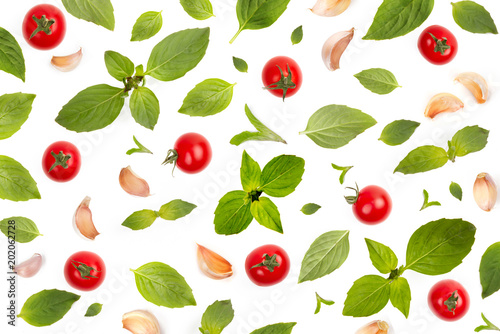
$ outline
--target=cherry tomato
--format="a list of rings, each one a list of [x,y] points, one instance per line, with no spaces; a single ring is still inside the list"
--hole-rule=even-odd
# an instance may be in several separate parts
[[[470,300],[469,295],[463,286],[456,281],[449,279],[437,282],[430,290],[428,296],[428,305],[432,312],[439,318],[446,321],[456,321],[463,317],[468,311],[470,304]]]
[[[262,81],[266,89],[272,94],[278,97],[282,97],[284,102],[285,97],[291,97],[299,90],[302,84],[302,72],[298,64],[291,58],[284,56],[277,56],[268,61],[263,68],[262,73]]]
[[[94,290],[102,284],[106,275],[106,268],[104,262],[100,256],[92,252],[86,251],[80,251],[70,256],[66,262],[64,268],[64,275],[67,282],[73,288],[83,291],[89,291]]]
[[[458,44],[454,35],[447,29],[438,25],[434,25],[425,29],[420,35],[418,41],[418,48],[423,57],[431,63],[437,65],[441,65],[449,63],[456,56],[458,49]]]
[[[288,255],[283,248],[276,245],[268,244],[255,249],[247,256],[245,264],[246,272],[251,281],[257,285],[262,286],[269,286],[274,285],[284,280],[288,275],[290,268],[290,260]]]
[[[69,142],[65,141],[58,141],[48,146],[43,155],[42,162],[42,167],[45,174],[54,181],[61,182],[66,182],[72,180],[79,172],[81,165],[81,157],[79,151],[76,146]]]
[[[349,188],[356,191],[356,196],[346,196],[347,203],[352,204],[353,213],[358,220],[364,224],[373,225],[378,224],[387,219],[392,209],[392,201],[390,196],[387,191],[380,187],[375,185],[370,185],[359,191],[359,189]]]
[[[66,29],[66,23],[64,15],[61,10],[54,6],[49,4],[40,4],[30,9],[25,16],[22,26],[23,35],[28,44],[37,49],[44,50],[52,49],[59,45],[65,37]]]
[[[212,152],[210,144],[205,137],[197,133],[187,133],[180,136],[174,144],[174,148],[168,151],[167,157],[163,163],[164,164],[172,163],[185,173],[192,174],[199,173],[207,167],[211,160],[212,156]]]

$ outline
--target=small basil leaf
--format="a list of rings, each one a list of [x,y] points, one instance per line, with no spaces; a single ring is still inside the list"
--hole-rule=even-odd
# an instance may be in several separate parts
[[[489,133],[489,131],[480,127],[476,125],[477,126],[469,126],[465,127],[457,132],[452,138],[451,142],[451,146],[455,148],[455,155],[458,157],[462,157],[470,153],[476,152],[482,150],[486,146]]]
[[[371,261],[373,265],[380,273],[384,274],[388,274],[397,267],[398,261],[397,257],[394,253],[389,247],[375,241],[365,238],[365,241],[367,245]]]
[[[417,148],[411,151],[399,164],[394,171],[394,173],[399,172],[405,174],[412,174],[424,172],[439,168],[445,165],[448,161],[448,156],[445,150],[442,148],[430,145],[426,145]]]
[[[25,82],[25,62],[22,51],[19,45],[13,35],[12,35],[5,29],[0,27],[0,70],[13,75]]]
[[[324,304],[330,306],[334,304],[335,303],[334,301],[323,299],[316,291],[316,301],[317,303],[316,308],[314,314],[316,314],[320,312],[322,304]]]
[[[276,206],[269,198],[265,197],[260,197],[259,199],[252,202],[250,210],[252,215],[256,220],[261,225],[279,233],[283,233],[282,222],[281,224],[280,214]]]
[[[410,309],[411,293],[410,287],[407,280],[402,277],[397,277],[390,285],[390,300],[392,305],[402,312],[406,319],[408,318]]]
[[[247,117],[251,123],[259,132],[252,132],[246,131],[236,135],[230,140],[230,144],[237,146],[244,142],[253,140],[258,141],[271,141],[280,142],[286,144],[285,140],[267,127],[255,117],[247,105],[245,105],[245,113]]]
[[[90,305],[86,312],[84,316],[87,317],[92,317],[97,315],[101,312],[102,308],[103,305],[99,303],[92,303],[94,304]]]
[[[152,152],[143,145],[137,140],[135,136],[133,136],[134,143],[139,147],[130,149],[125,153],[128,155],[130,155],[134,153],[147,153],[152,154]]]
[[[435,201],[429,202],[429,195],[428,193],[425,189],[423,190],[424,202],[421,208],[420,207],[420,211],[427,208],[431,206],[441,206],[441,204],[439,202]]]
[[[130,100],[130,107],[131,113],[136,122],[141,125],[148,129],[153,130],[158,120],[160,112],[160,107],[159,102],[156,96],[149,88],[145,87],[139,87],[133,90]]]
[[[39,231],[35,223],[31,220],[27,218],[23,217],[10,217],[0,221],[0,229],[5,236],[9,238],[14,238],[15,241],[21,243],[25,243],[29,242],[33,240],[37,237],[42,235]]]
[[[461,201],[462,199],[462,189],[460,185],[454,182],[451,182],[449,189],[451,194],[456,198]]]
[[[222,333],[223,329],[230,324],[234,317],[234,311],[230,300],[226,300],[222,301],[215,301],[212,305],[208,306],[202,317],[200,331],[203,334],[218,334]]]
[[[488,247],[481,259],[479,270],[480,274],[480,280],[482,288],[482,297],[483,299],[491,295],[496,292],[500,289],[500,241]]]
[[[213,11],[212,3],[208,0],[181,0],[180,2],[186,13],[193,18],[197,20],[204,20],[214,16]]]
[[[238,190],[229,192],[221,198],[215,211],[215,216],[214,220],[215,230],[217,234],[222,234],[226,235],[237,234],[246,229],[253,219],[253,217],[250,211],[251,202],[246,192]]]
[[[186,96],[181,107],[178,112],[184,114],[192,116],[208,116],[217,114],[226,109],[231,102],[233,94],[233,88],[235,84],[231,84],[221,79],[207,79],[195,86]]]
[[[483,330],[493,330],[500,331],[500,328],[499,328],[492,323],[485,317],[483,313],[481,313],[481,316],[486,325],[482,325],[475,328],[474,332],[479,332]]]
[[[339,177],[339,181],[341,185],[342,183],[343,185],[345,176],[350,169],[354,167],[355,166],[344,166],[346,167],[336,165],[332,163],[332,168],[334,168],[336,170],[342,171],[341,175]]]
[[[129,228],[133,230],[139,230],[144,229],[152,225],[155,221],[158,215],[155,211],[146,209],[144,210],[137,211],[133,213],[128,217],[126,219],[122,224],[124,226]]]
[[[233,64],[234,66],[239,72],[246,73],[248,72],[248,65],[245,60],[233,56]]]
[[[106,51],[104,55],[105,65],[109,74],[118,81],[122,81],[126,78],[132,76],[134,72],[134,65],[132,61],[128,57],[124,56],[117,52],[113,51]]]
[[[489,33],[498,34],[497,28],[489,12],[482,6],[473,1],[459,1],[461,2],[452,3],[452,11],[455,22],[464,30],[474,33]]]
[[[167,220],[176,220],[186,216],[194,210],[197,206],[194,204],[180,200],[181,199],[177,199],[169,202],[161,206],[161,207],[158,213],[161,218]]]
[[[110,0],[61,0],[66,10],[72,15],[77,18],[97,24],[109,30],[113,31],[115,26],[114,10]]]
[[[301,181],[304,170],[305,161],[301,158],[291,155],[282,155],[272,159],[263,169],[258,190],[263,192],[270,196],[277,197],[284,197],[292,193]]]
[[[314,203],[308,203],[303,206],[301,210],[305,215],[311,215],[317,212],[321,207],[321,206]]]
[[[261,172],[260,167],[257,162],[250,157],[246,151],[243,152],[241,167],[240,170],[240,174],[241,182],[243,189],[248,193],[252,191],[257,189],[260,184]]]
[[[345,316],[364,317],[370,316],[379,312],[387,305],[390,297],[390,286],[391,281],[376,275],[368,275],[362,277],[354,282],[347,294],[342,314]]]
[[[302,25],[298,27],[292,32],[291,38],[292,46],[301,42],[303,38],[303,29]]]
[[[162,17],[162,12],[149,11],[142,14],[137,20],[133,27],[131,41],[140,41],[149,39],[155,35],[161,30],[163,22]]]
[[[292,332],[293,328],[296,324],[297,323],[294,322],[290,323],[279,323],[271,325],[266,326],[262,328],[253,331],[249,334],[289,334]]]
[[[400,145],[407,141],[413,134],[417,127],[421,124],[418,122],[407,120],[396,120],[386,126],[383,130],[379,139],[386,144],[392,146]]]
[[[10,137],[18,131],[28,118],[32,109],[32,105],[36,95],[32,94],[15,93],[13,94],[5,94],[0,97],[0,140],[5,139]]]
[[[0,198],[15,201],[27,201],[31,199],[40,199],[41,196],[37,187],[37,184],[28,171],[17,161],[7,156],[0,155]]]
[[[364,87],[374,93],[382,95],[388,94],[398,87],[400,87],[394,75],[390,71],[380,68],[373,68],[371,69],[365,70],[354,75],[360,82]]]

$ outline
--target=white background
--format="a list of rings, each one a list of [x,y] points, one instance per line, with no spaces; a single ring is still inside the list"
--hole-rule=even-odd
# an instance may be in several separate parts
[[[60,47],[43,53],[28,46],[21,35],[21,23],[26,11],[39,2],[34,0],[2,3],[3,27],[10,31],[21,45],[26,61],[26,83],[0,71],[1,94],[21,91],[37,94],[29,119],[18,133],[0,143],[0,153],[17,159],[33,174],[43,199],[17,203],[0,201],[1,218],[19,215],[33,219],[44,236],[18,246],[18,260],[28,259],[36,251],[44,256],[43,268],[34,278],[18,279],[18,309],[29,296],[44,289],[58,288],[83,295],[63,319],[50,327],[35,328],[18,319],[17,333],[126,333],[121,327],[121,314],[136,309],[148,309],[158,317],[163,333],[197,333],[202,313],[215,300],[231,299],[237,316],[223,333],[244,334],[271,323],[297,321],[293,334],[320,333],[353,333],[371,319],[389,320],[398,334],[435,333],[442,331],[470,333],[481,323],[480,314],[483,310],[493,323],[500,324],[497,305],[500,300],[498,293],[482,301],[478,270],[480,258],[488,246],[499,240],[499,211],[485,213],[475,205],[471,188],[478,172],[489,172],[499,183],[498,156],[500,142],[499,105],[500,70],[498,64],[500,54],[499,35],[475,35],[462,30],[453,22],[450,1],[437,1],[433,13],[423,26],[402,38],[376,42],[362,40],[381,1],[354,1],[346,12],[335,18],[321,18],[308,11],[315,1],[292,1],[283,16],[270,28],[258,31],[243,31],[232,46],[228,42],[238,28],[235,10],[236,0],[212,0],[216,17],[198,22],[187,15],[177,1],[114,1],[116,24],[114,33],[65,13],[69,31]],[[99,132],[76,134],[53,122],[62,106],[86,86],[102,83],[120,86],[106,71],[102,55],[107,50],[119,51],[137,64],[146,64],[152,47],[169,34],[189,27],[211,27],[210,43],[205,57],[195,69],[174,82],[160,82],[148,77],[147,84],[160,99],[161,115],[153,133],[132,121],[127,102],[116,122]],[[408,238],[421,224],[441,218],[463,218],[477,225],[476,243],[463,264],[448,274],[433,278],[410,271],[405,272],[413,293],[409,320],[390,305],[374,317],[357,319],[342,316],[343,301],[354,280],[366,274],[375,274],[363,239],[367,237],[391,246],[403,265]],[[279,208],[285,233],[281,235],[254,223],[238,236],[218,236],[213,229],[213,213],[219,200],[227,191],[240,189],[239,166],[243,148],[263,166],[273,157],[284,153],[298,155],[306,160],[306,171],[296,191],[288,197],[273,200]],[[477,124],[492,131],[485,149],[429,173],[406,176],[391,173],[400,160],[413,148],[427,143],[445,147],[448,139],[463,126]],[[298,135],[314,111],[327,104],[344,104],[372,115],[379,123],[339,150],[319,148],[308,137]],[[191,286],[199,306],[176,309],[160,308],[144,300],[137,290],[130,270],[152,261],[162,261],[177,269]],[[303,256],[315,238],[329,230],[350,230],[351,251],[345,264],[329,276],[297,285],[297,278]],[[395,205],[388,221],[375,227],[357,223],[343,197],[345,191],[338,181],[339,173],[331,168],[330,163],[355,166],[346,177],[346,186],[377,184],[389,190]],[[287,249],[293,266],[288,279],[275,287],[261,288],[250,283],[244,271],[244,259],[253,248],[273,242]],[[231,106],[216,116],[193,118],[177,113],[187,92],[207,77],[237,82]],[[172,178],[170,166],[160,166],[166,153],[179,135],[192,131],[202,133],[212,143],[213,161],[203,173],[189,176],[177,170]],[[471,308],[466,317],[455,323],[443,323],[429,312],[426,299],[428,290],[435,282],[447,278],[459,280],[471,295]],[[300,93],[284,102],[261,89],[260,71],[266,60],[277,55],[287,55],[299,62],[305,77]],[[83,249],[99,253],[109,269],[104,283],[98,290],[80,293],[71,288],[63,278],[63,264],[70,255]],[[46,178],[41,169],[41,156],[47,145],[58,140],[70,140],[82,150],[83,164],[79,177],[68,183],[58,184]],[[459,50],[454,62],[438,68],[422,59],[416,46],[419,33],[430,24],[440,24],[450,29],[458,38]],[[189,217],[172,223],[158,219],[150,228],[136,232],[120,226],[124,219],[137,209],[155,209],[176,197],[199,205]],[[256,116],[287,140],[288,144],[248,142],[238,147],[228,144],[231,136],[252,128],[243,113],[247,102]],[[204,276],[196,265],[196,242],[221,254],[233,264],[234,277],[216,282]],[[340,62],[341,70],[328,72],[319,56],[323,43],[332,33],[356,27],[355,37]],[[382,97],[363,88],[352,74],[374,67],[386,68],[394,73],[402,87]],[[385,124],[401,118],[422,122],[412,138],[401,146],[390,147],[377,140]],[[432,95],[443,92],[457,94],[466,104],[464,111],[430,120],[423,117],[424,108]],[[82,199],[90,195],[95,226],[101,234],[93,242],[80,238],[72,228],[72,215]],[[149,10],[163,10],[163,28],[156,36],[144,42],[129,42],[135,18]],[[491,87],[491,97],[486,104],[478,106],[466,88],[452,82],[457,73],[473,70],[485,76]],[[118,184],[119,170],[128,165],[148,181],[155,196],[137,199],[125,193]],[[84,55],[80,67],[69,73],[60,73],[49,64],[52,55],[67,55],[82,46]],[[132,134],[155,153],[128,156],[124,153],[133,146]],[[439,200],[443,207],[431,207],[419,213],[424,188],[429,191],[431,200]],[[316,293],[337,303],[314,315]],[[235,71],[231,56],[243,57],[249,64],[248,75]],[[102,314],[94,318],[82,317],[92,302],[104,303]],[[448,193],[450,181],[458,182],[465,192],[461,203]],[[304,216],[298,209],[310,201],[323,206],[314,216]],[[298,25],[304,25],[304,41],[292,47],[289,36]],[[496,21],[500,24],[500,2],[482,1]],[[2,278],[0,301],[5,314],[7,286]],[[6,261],[6,238],[0,238],[1,261]],[[0,332],[16,332],[5,325],[6,318],[2,314]],[[61,1],[49,1],[64,10]]]

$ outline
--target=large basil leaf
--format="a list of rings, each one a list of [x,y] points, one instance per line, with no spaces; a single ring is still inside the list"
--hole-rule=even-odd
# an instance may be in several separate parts
[[[417,148],[408,153],[408,154],[399,164],[395,169],[393,173],[398,172],[405,174],[412,174],[424,172],[439,168],[445,165],[448,161],[448,156],[446,151],[442,148],[435,146],[429,145],[425,145]]]
[[[115,26],[114,10],[110,0],[62,0],[63,5],[70,14],[77,18],[97,24],[109,30],[113,31]]]
[[[399,277],[391,282],[390,287],[390,300],[393,306],[400,310],[407,319],[410,311],[411,293],[410,287],[407,280],[403,277]]]
[[[35,223],[30,219],[23,217],[19,217],[18,216],[4,219],[0,221],[0,229],[5,236],[12,238],[15,236],[15,241],[21,243],[25,243],[29,242],[33,240],[37,237],[42,235],[39,231]]]
[[[40,199],[41,197],[36,183],[27,170],[17,161],[7,156],[0,155],[0,199],[7,199],[13,201],[26,201],[32,199]]]
[[[293,322],[291,323],[280,323],[269,325],[259,329],[253,331],[249,334],[289,334],[292,332],[293,328],[296,324],[297,323]]]
[[[366,243],[369,251],[369,255],[373,265],[380,273],[384,274],[388,274],[397,267],[398,261],[397,257],[394,253],[389,247],[375,241],[365,238]]]
[[[161,262],[150,262],[134,270],[132,270],[134,274],[137,288],[142,296],[148,301],[158,306],[164,306],[170,308],[181,308],[185,306],[197,305],[191,289],[183,277],[173,268]]]
[[[233,320],[234,316],[234,311],[230,300],[225,300],[223,301],[217,301],[208,307],[207,308],[202,317],[201,323],[201,327],[199,329],[202,334],[220,334],[227,325]]]
[[[104,56],[105,64],[108,72],[112,77],[121,82],[126,78],[132,76],[134,72],[134,64],[128,57],[124,56],[117,52],[113,51],[106,51]]]
[[[4,71],[17,77],[24,82],[25,80],[25,63],[22,51],[19,45],[13,35],[12,35],[6,30],[0,27],[0,70]]]
[[[158,213],[152,210],[146,210],[142,210],[134,212],[130,216],[126,218],[122,225],[129,228],[133,230],[139,230],[144,229],[152,225],[155,221],[158,216]]]
[[[190,213],[197,207],[196,205],[179,199],[177,199],[169,202],[161,206],[161,207],[158,213],[161,218],[167,220],[176,220],[180,218],[184,217]]]
[[[328,105],[317,110],[309,119],[306,129],[299,134],[305,134],[317,144],[322,147],[334,149],[339,148],[345,145],[369,128],[375,125],[376,121],[370,116],[357,109],[350,108],[342,105]]]
[[[383,95],[387,94],[391,92],[396,88],[400,87],[394,75],[390,71],[380,68],[374,68],[362,71],[354,75],[360,82],[365,88],[377,94]]]
[[[365,317],[375,314],[382,310],[388,302],[390,297],[390,289],[389,285],[391,281],[376,275],[366,275],[355,281],[348,292],[347,297],[344,304],[343,313],[344,316]]]
[[[212,3],[208,0],[179,0],[186,13],[195,19],[200,20],[204,20],[214,16],[213,11]]]
[[[131,41],[140,41],[148,39],[155,35],[161,30],[163,22],[161,12],[149,11],[142,14],[137,20],[133,27]]]
[[[222,234],[226,235],[237,234],[246,229],[252,221],[253,217],[250,211],[251,202],[246,192],[240,190],[228,192],[221,198],[215,211],[215,216],[214,220],[215,230],[217,234]]]
[[[430,275],[440,275],[449,272],[461,263],[470,251],[475,239],[474,238],[476,229],[474,225],[461,219],[440,219],[440,220],[429,222],[418,229],[414,232],[409,241],[406,254],[406,264],[405,269],[410,269],[423,274]]]
[[[491,295],[496,292],[500,289],[500,241],[488,247],[481,259],[479,270],[480,274],[480,280],[482,288],[482,297],[483,299]]]
[[[250,192],[257,189],[260,184],[261,172],[260,167],[257,162],[250,157],[246,151],[244,151],[242,157],[242,161],[241,165],[240,172],[241,183],[243,188],[246,192]]]
[[[407,141],[413,134],[417,127],[419,127],[420,123],[415,121],[407,120],[396,120],[386,126],[383,130],[379,139],[383,142],[388,145],[393,146],[399,145]]]
[[[262,172],[260,180],[260,185],[258,190],[263,192],[270,196],[277,197],[284,197],[292,193],[301,181],[304,170],[305,161],[301,158],[291,155],[282,155],[272,159],[271,161],[267,163]]]
[[[285,140],[267,127],[255,117],[247,105],[245,105],[245,113],[250,122],[259,132],[255,132],[245,131],[241,133],[236,135],[230,140],[230,144],[237,146],[244,142],[253,140],[258,141],[271,141],[280,142],[286,144]]]
[[[259,199],[252,202],[251,205],[251,213],[253,217],[257,220],[257,222],[263,226],[283,234],[283,230],[280,218],[280,214],[275,204],[268,198],[264,197],[260,197]]]
[[[451,142],[451,146],[454,147],[454,151],[456,156],[461,157],[466,155],[470,153],[476,152],[482,150],[486,146],[489,133],[489,131],[480,127],[476,125],[477,126],[469,126],[465,127],[457,132],[452,138]]]
[[[452,11],[455,22],[464,30],[474,33],[489,33],[498,34],[497,28],[489,12],[482,6],[473,1],[459,1],[461,2],[452,3]]]
[[[158,120],[160,112],[160,107],[159,102],[156,96],[149,88],[140,86],[133,90],[130,100],[130,107],[131,113],[136,122],[145,127],[151,130],[153,130]]]
[[[235,84],[230,84],[222,79],[207,79],[197,85],[189,92],[184,100],[182,105],[178,112],[184,114],[192,116],[205,116],[214,115],[222,111],[228,107],[231,102],[233,94],[233,88]]]
[[[5,94],[0,97],[0,140],[8,138],[18,131],[28,118],[32,108],[32,104],[36,96],[33,94],[15,93],[13,94]]]

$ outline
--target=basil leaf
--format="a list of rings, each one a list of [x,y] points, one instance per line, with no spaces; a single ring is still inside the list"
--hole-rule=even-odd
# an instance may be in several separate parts
[[[480,127],[476,125],[477,126],[467,126],[460,130],[452,137],[451,144],[457,157],[462,157],[470,153],[476,152],[482,150],[486,146],[489,133],[489,131]]]
[[[346,145],[360,134],[377,123],[372,117],[357,109],[350,108],[342,105],[328,105],[317,110],[309,119],[306,129],[299,134],[305,134],[317,144],[321,147],[333,149],[339,148]]]
[[[307,281],[311,281],[329,274],[340,267],[344,263],[348,256],[349,250],[349,231],[331,231],[323,234],[314,241],[306,253],[302,262],[298,283],[301,283]]]
[[[233,56],[233,64],[234,66],[239,72],[246,73],[248,72],[248,65],[245,60]]]
[[[397,277],[390,285],[390,300],[392,305],[402,312],[406,319],[408,318],[410,309],[411,293],[410,287],[407,280],[402,277]]]
[[[17,77],[25,83],[25,62],[22,51],[19,45],[13,35],[12,35],[5,29],[0,27],[0,70],[4,71]]]
[[[229,43],[233,43],[234,41],[242,31],[247,29],[256,30],[269,27],[281,16],[286,9],[290,0],[238,0],[236,7],[237,16],[239,23],[239,29]]]
[[[49,326],[63,318],[65,314],[69,311],[75,301],[80,300],[80,296],[72,293],[55,289],[50,290],[43,290],[29,297],[26,301],[17,317],[25,320],[30,325],[38,327]]]
[[[135,280],[137,288],[141,295],[148,301],[158,306],[164,306],[170,308],[181,308],[185,306],[196,305],[196,302],[190,287],[186,282],[183,276],[178,273],[175,269],[166,264],[159,262],[150,262],[134,270],[131,269],[135,276]]]
[[[124,56],[117,52],[113,51],[106,51],[104,55],[105,65],[109,74],[118,81],[122,82],[125,78],[130,77],[134,74],[134,65],[132,61],[128,57]]]
[[[272,159],[263,169],[260,180],[260,185],[258,190],[263,192],[270,196],[277,197],[284,197],[292,193],[301,181],[304,170],[305,161],[301,158],[291,155],[282,155]]]
[[[445,165],[448,161],[448,156],[445,150],[442,148],[430,145],[426,145],[417,148],[411,151],[399,164],[395,169],[393,173],[399,172],[405,174],[412,174],[424,172],[439,168]]]
[[[343,316],[363,317],[370,316],[379,312],[387,305],[390,297],[390,286],[391,281],[376,275],[366,275],[355,281],[353,285],[348,292],[344,305],[343,312]]]
[[[40,199],[41,196],[37,187],[37,184],[26,169],[17,161],[7,156],[0,155],[0,198],[15,201],[26,201],[32,199]]]
[[[220,334],[226,326],[230,324],[234,317],[234,311],[230,300],[225,300],[223,301],[215,301],[212,305],[208,306],[202,317],[201,323],[201,327],[199,329],[202,334]]]
[[[260,184],[261,172],[260,167],[257,162],[250,157],[246,151],[243,152],[241,167],[240,172],[241,183],[244,190],[249,193],[250,192],[257,189]]]
[[[452,11],[455,22],[464,30],[474,33],[489,33],[498,34],[497,28],[489,12],[482,6],[473,1],[459,1],[461,2],[452,3]]]
[[[460,185],[454,182],[451,182],[449,189],[451,194],[456,198],[461,201],[462,199],[462,189]]]
[[[292,46],[301,42],[303,38],[303,29],[302,25],[298,27],[292,32],[291,38]]]
[[[5,94],[0,97],[0,140],[8,138],[15,134],[27,120],[32,109],[32,104],[36,96],[33,94],[15,93],[13,94]]]
[[[483,313],[481,313],[481,316],[486,325],[482,325],[475,328],[474,332],[479,332],[483,330],[493,330],[500,331],[500,328],[499,328],[492,323],[485,317]]]
[[[56,118],[56,122],[67,129],[78,132],[86,132],[101,129],[111,124],[118,116],[124,104],[124,89],[118,88],[103,84],[89,87],[80,92],[65,105],[63,107]]]
[[[130,149],[125,153],[128,155],[130,155],[134,153],[147,153],[152,154],[152,152],[143,145],[137,140],[135,136],[133,136],[134,143],[139,147]]]
[[[252,216],[256,219],[259,224],[272,230],[283,234],[282,224],[280,218],[280,214],[276,206],[269,198],[265,197],[260,197],[259,199],[252,202],[250,207]]]
[[[141,41],[149,39],[155,35],[161,30],[163,22],[161,12],[163,11],[158,12],[154,11],[149,11],[142,14],[137,20],[133,27],[132,32],[131,41]]]
[[[311,215],[317,212],[321,207],[321,206],[314,203],[308,203],[303,206],[301,210],[305,215]]]
[[[214,16],[213,11],[212,3],[208,0],[179,0],[186,13],[193,18],[199,20],[204,20]]]
[[[235,84],[230,84],[222,79],[207,79],[195,86],[195,88],[190,91],[185,98],[181,107],[178,112],[184,114],[192,116],[205,116],[214,115],[222,111],[228,107],[231,102],[233,94],[233,88]]]
[[[10,217],[0,221],[0,229],[5,236],[12,238],[14,238],[16,242],[22,243],[26,243],[32,241],[37,237],[42,235],[39,231],[35,223],[31,220],[27,218],[23,217]]]
[[[322,299],[324,298],[320,297],[318,293],[316,291],[316,301],[317,303],[316,308],[314,314],[316,314],[320,312],[322,304],[324,304],[330,306],[334,304],[335,302],[330,300]]]
[[[103,305],[99,303],[92,303],[94,304],[90,305],[86,312],[84,316],[87,317],[92,317],[97,315],[101,312],[102,308]]]
[[[296,324],[297,323],[294,322],[290,323],[279,323],[271,325],[266,326],[262,328],[253,331],[249,334],[289,334],[292,332],[293,328]]]
[[[115,26],[114,10],[110,0],[61,0],[68,13],[77,18],[100,25],[109,30],[113,31]]]
[[[391,92],[396,88],[401,87],[398,83],[396,78],[390,71],[380,68],[373,68],[366,70],[362,71],[354,75],[360,82],[365,88],[377,94],[383,95],[387,94]]]
[[[423,211],[422,210],[427,208],[431,206],[440,206],[442,205],[438,202],[436,201],[428,202],[429,196],[428,192],[425,189],[423,190],[424,202],[422,206],[419,211]]]
[[[162,219],[169,220],[176,220],[186,216],[194,210],[197,206],[194,204],[180,200],[181,199],[177,199],[169,202],[161,206],[158,214]]]
[[[450,271],[460,264],[470,251],[474,241],[474,237],[476,229],[474,225],[461,219],[440,219],[440,220],[429,222],[418,229],[414,232],[409,241],[406,254],[406,265],[405,270],[410,269],[423,274],[430,275],[439,275],[444,274]]]
[[[125,220],[121,225],[129,228],[133,230],[141,230],[151,226],[159,215],[158,213],[152,210],[149,210],[145,210],[137,211],[133,213],[128,217]]]
[[[332,163],[332,168],[334,168],[336,170],[342,171],[341,176],[340,174],[339,180],[340,184],[342,184],[344,183],[344,179],[346,174],[350,169],[354,167],[355,166],[346,166],[344,167],[336,165]]]
[[[165,81],[171,81],[181,77],[197,66],[204,56],[209,42],[210,29],[206,28],[188,29],[173,33],[165,38],[154,47],[149,58],[145,75],[149,75],[158,80]]]
[[[384,0],[376,14],[374,20],[367,33],[363,38],[365,40],[381,40],[390,39],[405,35],[417,28],[426,20],[433,10],[434,4],[434,0]]]
[[[389,247],[375,241],[365,238],[365,240],[373,266],[382,274],[388,274],[397,267],[398,261],[397,257],[394,253]]]
[[[156,96],[149,88],[140,86],[134,89],[131,95],[130,102],[130,107],[131,113],[136,122],[141,125],[148,129],[153,130],[158,120],[160,112],[160,107],[159,102]]]
[[[221,198],[215,211],[214,225],[216,233],[226,235],[237,234],[246,229],[253,219],[250,209],[251,203],[246,192],[238,190],[229,192]]]
[[[407,120],[396,120],[386,126],[383,130],[379,139],[388,145],[393,146],[400,145],[407,141],[413,134],[417,127],[421,124],[418,122]]]
[[[482,297],[483,299],[491,295],[496,292],[500,289],[500,241],[488,247],[481,259],[479,270],[480,274],[480,280],[482,288]]]
[[[286,144],[285,140],[267,127],[255,117],[247,105],[245,105],[245,113],[250,122],[259,132],[252,132],[246,131],[236,135],[230,140],[230,144],[237,146],[244,142],[253,140],[260,141],[271,141],[280,142]]]

